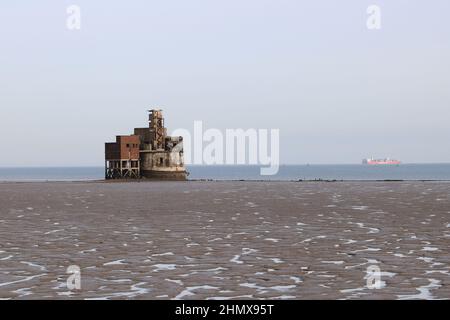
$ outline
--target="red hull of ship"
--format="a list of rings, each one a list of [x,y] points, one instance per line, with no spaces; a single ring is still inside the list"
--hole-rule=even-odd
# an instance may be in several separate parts
[[[366,164],[371,165],[398,165],[402,162],[396,160],[384,161],[370,161],[370,160],[366,162],[368,163]]]

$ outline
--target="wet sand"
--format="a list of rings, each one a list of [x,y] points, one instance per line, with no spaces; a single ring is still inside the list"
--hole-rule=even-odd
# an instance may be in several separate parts
[[[91,182],[50,183],[0,183],[0,299],[260,299],[450,299],[450,183],[434,182],[182,182],[112,183]],[[81,273],[81,290],[69,290],[66,283],[68,276],[66,269],[72,265],[80,266]],[[378,266],[381,271],[380,289],[370,289],[365,285],[368,266]]]

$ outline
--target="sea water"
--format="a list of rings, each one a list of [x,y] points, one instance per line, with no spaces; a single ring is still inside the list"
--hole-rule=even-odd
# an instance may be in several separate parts
[[[450,164],[417,164],[385,165],[373,166],[358,164],[354,165],[282,165],[276,175],[268,176],[260,176],[260,166],[231,165],[227,166],[188,166],[189,176],[190,180],[275,180],[289,181],[310,180],[450,180]],[[0,181],[75,181],[98,180],[104,179],[104,167],[35,167],[33,168],[0,168]]]

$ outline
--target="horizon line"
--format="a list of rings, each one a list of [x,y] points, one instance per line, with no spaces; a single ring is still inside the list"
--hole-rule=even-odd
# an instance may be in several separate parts
[[[279,164],[279,166],[320,166],[333,165],[337,166],[342,165],[349,165],[374,166],[389,166],[412,165],[435,165],[450,164],[450,162],[403,162],[398,165],[365,165],[360,162],[358,163],[289,163]],[[104,165],[78,165],[80,166],[72,165],[30,165],[8,166],[10,165],[2,166],[0,164],[0,169],[17,169],[24,168],[22,169],[31,168],[94,168],[104,168]],[[266,166],[263,164],[214,164],[210,165],[206,164],[186,164],[187,167],[211,167],[215,166],[226,167],[240,166],[257,167]]]

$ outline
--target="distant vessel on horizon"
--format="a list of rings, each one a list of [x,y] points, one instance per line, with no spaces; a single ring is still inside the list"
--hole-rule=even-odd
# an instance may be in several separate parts
[[[362,164],[367,165],[397,165],[401,164],[401,161],[393,159],[388,158],[382,159],[374,159],[373,157],[371,158],[363,159]]]

